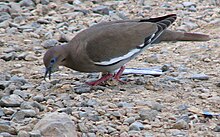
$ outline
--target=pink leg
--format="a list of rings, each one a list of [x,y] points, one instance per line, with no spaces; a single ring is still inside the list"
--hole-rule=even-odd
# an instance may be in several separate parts
[[[121,80],[120,81],[120,77],[125,69],[125,66],[122,66],[118,72],[114,75],[114,79],[115,79],[120,82],[125,83],[127,83],[125,81]]]
[[[98,85],[103,82],[113,77],[113,74],[108,74],[104,76],[103,76],[99,79],[95,81],[85,83],[91,86],[94,86]]]

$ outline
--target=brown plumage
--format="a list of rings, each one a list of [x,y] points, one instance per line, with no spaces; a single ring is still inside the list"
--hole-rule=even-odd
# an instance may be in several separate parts
[[[105,77],[97,81],[89,84],[92,85],[96,85],[105,80],[113,76],[111,73],[118,68],[122,67],[119,73],[114,77],[118,80],[119,76],[122,72],[124,68],[123,65],[135,57],[152,44],[157,43],[163,41],[205,41],[210,40],[209,35],[190,33],[178,32],[167,30],[167,27],[173,23],[176,18],[175,14],[165,16],[156,18],[147,19],[131,20],[126,20],[107,22],[97,24],[81,32],[74,37],[68,44],[51,48],[46,53],[43,60],[46,68],[45,78],[49,72],[49,77],[54,68],[60,65],[82,72],[100,72],[109,73],[108,78]]]

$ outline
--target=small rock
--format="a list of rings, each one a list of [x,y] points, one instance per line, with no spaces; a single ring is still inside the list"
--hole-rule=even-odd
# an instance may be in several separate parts
[[[91,87],[87,86],[82,86],[78,87],[73,87],[72,89],[75,93],[79,94],[86,93],[90,93],[91,91]]]
[[[178,108],[177,106],[178,110],[183,111],[188,109],[189,107],[189,106],[185,104],[181,104],[183,105],[179,105]]]
[[[151,133],[147,131],[147,132],[144,133],[144,137],[153,137],[155,136]]]
[[[172,65],[170,64],[164,64],[161,68],[162,72],[168,71]]]
[[[11,115],[15,113],[17,111],[12,108],[3,108],[3,111],[5,115]]]
[[[0,12],[5,12],[10,13],[11,8],[9,6],[2,4],[4,5],[0,5]]]
[[[11,53],[2,54],[0,57],[2,59],[6,61],[10,61],[15,59],[17,56],[15,52],[11,52]]]
[[[24,60],[25,58],[29,53],[23,52],[16,57],[20,60]]]
[[[4,12],[0,12],[0,22],[2,22],[6,20],[8,20],[12,17],[8,14],[10,13]]]
[[[89,114],[89,115],[88,119],[95,122],[100,121],[102,119],[101,116],[100,116],[96,114]]]
[[[198,25],[195,23],[191,21],[186,21],[182,23],[184,24],[182,25],[185,25],[188,31],[189,30],[190,30],[198,28]]]
[[[39,59],[35,56],[31,54],[29,54],[25,57],[25,61],[34,61]]]
[[[0,81],[0,89],[3,90],[10,85],[11,82],[9,81]]]
[[[13,91],[13,94],[19,95],[22,99],[27,99],[29,95],[29,94],[22,91],[18,89],[17,89]]]
[[[69,107],[66,108],[61,108],[57,110],[59,112],[63,112],[70,115],[71,113],[72,115],[73,109]]]
[[[9,27],[9,21],[7,20],[4,21],[0,23],[0,28],[4,28],[5,29]]]
[[[25,90],[35,88],[33,87],[35,86],[30,83],[25,83],[25,84],[21,86],[21,90]]]
[[[153,54],[153,55],[147,57],[145,61],[149,63],[158,63],[159,61],[159,59],[157,54]]]
[[[128,117],[130,118],[126,118],[124,121],[124,123],[126,123],[130,124],[135,122],[135,118],[133,117]]]
[[[88,128],[86,127],[84,123],[78,123],[78,127],[80,131],[85,133],[88,132]]]
[[[42,137],[42,136],[39,130],[36,130],[29,132],[30,137]]]
[[[129,137],[141,137],[141,132],[136,130],[130,130],[129,132],[128,130]]]
[[[96,13],[104,15],[107,14],[105,15],[109,15],[109,8],[106,6],[98,6],[94,8],[91,10],[95,13]]]
[[[87,104],[89,107],[98,106],[99,103],[94,99],[89,99],[87,102]]]
[[[213,130],[216,132],[220,132],[220,125],[217,125]]]
[[[39,102],[39,103],[45,100],[45,99],[43,95],[37,95],[33,97],[33,100]]]
[[[44,48],[48,49],[55,46],[59,43],[56,39],[51,39],[44,41],[42,44],[42,45]]]
[[[20,132],[19,130],[18,137],[30,137],[30,134],[27,132],[23,130],[21,130]]]
[[[196,4],[192,2],[184,2],[181,4],[185,7],[189,7],[193,6],[196,7]]]
[[[143,129],[144,129],[144,125],[141,123],[136,121],[129,126],[129,130],[132,130],[139,131]]]
[[[205,74],[195,74],[191,76],[190,79],[203,80],[208,80],[209,78],[209,76]]]
[[[119,118],[123,115],[118,111],[113,111],[111,114],[116,117]]]
[[[180,130],[176,129],[173,129],[170,131],[172,135],[170,136],[183,137],[187,136],[188,135],[184,132]]]
[[[120,102],[116,105],[119,107],[123,107],[126,108],[133,107],[133,105],[129,103],[125,102]]]
[[[39,109],[39,111],[44,111],[45,107],[41,104],[37,102],[33,102],[30,104],[34,107]]]
[[[195,6],[192,6],[188,8],[189,11],[196,12],[197,10]]]
[[[79,113],[79,117],[82,118],[83,117],[87,117],[89,115],[87,114],[89,113],[80,111]]]
[[[48,5],[50,2],[50,0],[41,0],[41,4],[46,5]]]
[[[35,117],[36,116],[36,112],[35,111],[30,109],[25,109],[27,110],[22,110],[18,111],[14,114],[13,119],[17,121],[20,121],[27,117]]]
[[[142,120],[146,120],[146,119],[150,121],[156,120],[155,119],[158,114],[158,111],[154,110],[143,110],[139,112],[141,113],[139,114],[141,119]]]
[[[13,137],[13,135],[7,132],[1,132],[0,135],[0,137]]]
[[[41,18],[42,19],[38,19],[37,22],[37,23],[42,24],[50,24],[50,21],[49,21],[45,19]]]
[[[189,127],[188,123],[184,120],[182,119],[178,120],[173,126],[174,129],[188,129]]]
[[[14,77],[13,75],[10,79],[10,81],[17,83],[20,82],[23,86],[26,82],[27,84],[27,82],[24,77],[22,77],[14,75]]]
[[[31,0],[22,0],[20,3],[21,6],[29,7],[30,6],[35,6],[35,3]]]
[[[0,117],[5,115],[5,114],[2,108],[0,108]]]
[[[146,105],[150,107],[150,108],[154,110],[161,111],[163,107],[163,105],[159,104],[161,103],[150,101],[146,101]]]
[[[175,7],[175,9],[181,10],[185,8],[184,7],[182,4],[176,4]]]
[[[111,133],[117,131],[116,129],[110,126],[107,126],[108,132],[109,133]]]
[[[76,129],[75,124],[71,119],[66,113],[60,113],[54,112],[52,113],[48,113],[34,126],[33,131],[38,130],[39,130],[42,136],[48,136],[59,137],[63,136],[72,137],[77,137]]]
[[[95,133],[87,133],[88,137],[96,137]]]
[[[5,132],[7,132],[11,134],[16,134],[17,132],[15,128],[11,126],[12,123],[10,121],[2,120],[0,122],[0,133]]]
[[[23,100],[20,96],[14,94],[7,96],[3,96],[0,101],[0,106],[5,107],[16,107],[20,106],[23,101]]]

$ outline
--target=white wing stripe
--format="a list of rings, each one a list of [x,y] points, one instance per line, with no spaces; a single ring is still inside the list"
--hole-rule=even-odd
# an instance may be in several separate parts
[[[110,65],[118,62],[127,58],[131,57],[141,51],[141,49],[134,49],[132,50],[126,54],[122,56],[114,58],[108,61],[97,62],[93,62],[97,65]]]

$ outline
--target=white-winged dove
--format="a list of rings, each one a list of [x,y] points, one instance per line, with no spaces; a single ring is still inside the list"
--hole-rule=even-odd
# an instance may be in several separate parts
[[[102,82],[107,80],[112,77],[119,81],[122,81],[119,79],[124,69],[124,64],[126,63],[138,55],[152,44],[157,43],[161,41],[206,41],[211,39],[208,35],[192,33],[177,32],[173,31],[167,30],[167,27],[171,25],[176,19],[176,14],[172,14],[156,18],[133,20],[123,20],[106,22],[97,24],[79,33],[67,44],[59,46],[53,47],[46,52],[43,59],[46,68],[45,79],[49,73],[49,79],[53,70],[60,65],[65,66],[74,70],[82,72],[102,72],[107,74],[98,80],[87,84],[91,85],[97,85]],[[121,67],[117,74],[113,74],[113,72]]]

